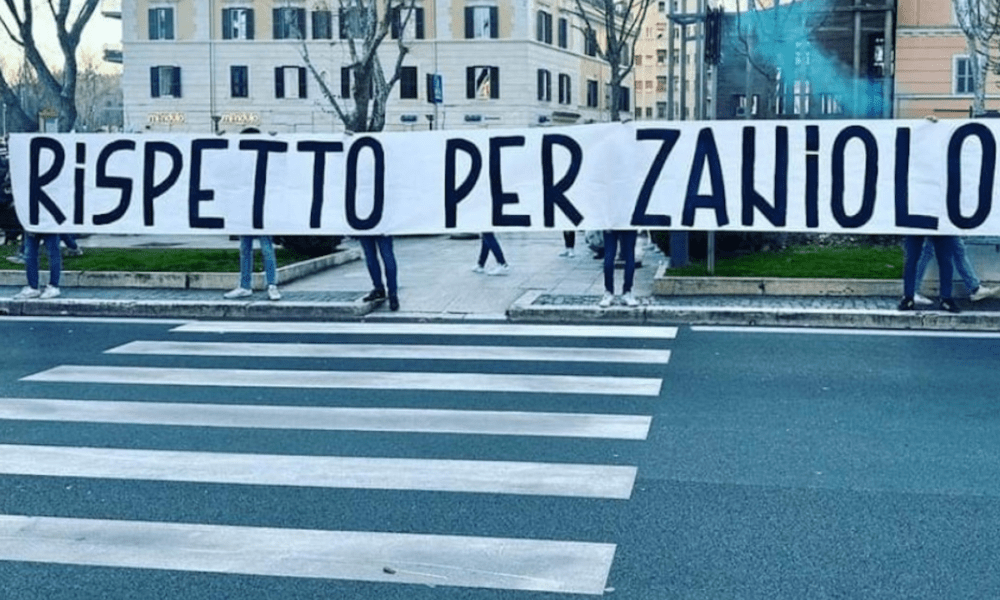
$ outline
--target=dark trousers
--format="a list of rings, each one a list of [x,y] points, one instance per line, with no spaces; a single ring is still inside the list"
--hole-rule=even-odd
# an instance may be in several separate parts
[[[953,243],[953,236],[905,236],[903,241],[905,254],[904,265],[904,297],[912,299],[915,295],[917,266],[925,240],[927,237],[933,245],[939,271],[940,289],[940,298],[945,299],[952,299],[953,277]]]
[[[498,264],[503,265],[506,263],[503,253],[498,241],[493,233],[487,232],[481,234],[481,247],[478,264],[481,267],[485,266],[486,261],[490,252],[492,252]]]
[[[605,290],[609,293],[614,294],[614,274],[617,249],[620,245],[622,257],[625,263],[624,268],[623,294],[631,292],[633,285],[635,266],[635,247],[637,239],[637,230],[605,230],[604,235],[604,276]]]
[[[377,256],[380,255],[385,268],[385,277],[388,288],[387,292],[390,297],[395,297],[397,293],[397,266],[394,254],[392,236],[378,235],[376,236],[359,236],[358,239],[364,252],[366,263],[374,288],[383,291],[387,291],[382,279],[382,270]]]

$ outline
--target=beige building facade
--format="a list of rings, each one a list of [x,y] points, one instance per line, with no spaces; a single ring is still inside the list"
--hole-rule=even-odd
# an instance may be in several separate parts
[[[973,99],[972,76],[969,69],[968,52],[965,37],[957,22],[950,0],[899,0],[896,37],[896,86],[894,115],[898,118],[921,118],[932,115],[942,118],[969,117]],[[988,73],[985,87],[987,111],[1000,109],[1000,89],[996,75]]]
[[[125,130],[202,132],[238,130],[248,126],[275,132],[330,132],[344,129],[303,59],[303,48],[340,103],[351,106],[348,40],[357,24],[352,12],[329,0],[122,0]],[[438,128],[520,127],[607,121],[608,67],[589,50],[574,0],[416,0],[416,10],[403,33],[410,50],[403,63],[403,76],[389,96],[385,131],[399,131]],[[380,48],[383,69],[391,69],[397,55],[397,40],[387,37]],[[430,74],[440,75],[442,102],[432,103]],[[632,96],[630,79],[626,97]]]

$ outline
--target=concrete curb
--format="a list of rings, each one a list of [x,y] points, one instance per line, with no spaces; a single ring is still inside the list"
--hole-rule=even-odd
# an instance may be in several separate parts
[[[239,273],[194,273],[63,271],[61,275],[60,287],[68,288],[79,287],[130,288],[189,289],[228,290],[238,283]],[[361,252],[353,247],[328,255],[288,265],[277,270],[278,285],[287,283],[326,269],[361,259]],[[0,285],[11,286],[23,286],[25,282],[24,269],[0,271]],[[253,273],[253,289],[261,290],[266,287],[263,273]],[[41,272],[40,281],[44,282],[48,280],[48,272]]]
[[[147,300],[52,299],[54,300],[0,301],[0,315],[13,316],[54,316],[179,319],[294,320],[328,321],[333,320],[358,320],[372,310],[372,304],[363,302],[347,303],[315,302],[223,301]]]

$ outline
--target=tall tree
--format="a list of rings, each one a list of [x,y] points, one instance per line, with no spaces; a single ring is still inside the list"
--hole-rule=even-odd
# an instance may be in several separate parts
[[[415,13],[414,0],[340,0],[340,26],[347,49],[348,64],[344,65],[350,77],[350,100],[337,96],[322,73],[322,69],[311,56],[303,34],[300,52],[310,73],[319,86],[325,99],[349,132],[378,132],[384,128],[387,102],[392,89],[401,77],[403,60],[409,51],[405,38]],[[384,71],[380,56],[380,47],[390,32],[394,33],[396,44],[396,55],[390,72]]]
[[[646,18],[647,10],[654,0],[575,0],[578,15],[584,23],[585,43],[590,50],[608,64],[610,72],[609,111],[610,121],[620,120],[622,84],[634,68],[635,47],[638,39],[639,30]],[[603,45],[597,35],[598,31],[604,32]]]
[[[34,12],[33,0],[2,0],[7,12],[0,14],[0,24],[6,34],[23,52],[24,58],[31,67],[40,83],[57,104],[54,108],[58,113],[58,127],[60,131],[70,131],[74,126],[77,118],[76,89],[78,71],[77,52],[83,30],[93,15],[100,0],[45,0],[54,22],[56,37],[62,64],[50,64],[39,47],[39,28]],[[6,106],[8,122],[12,130],[33,131],[38,128],[37,119],[28,113],[2,72],[0,72],[0,98]],[[76,4],[75,10],[70,5]]]
[[[985,112],[985,81],[987,72],[990,66],[996,66],[997,38],[1000,33],[1000,2],[996,0],[952,0],[958,22],[966,38],[969,58],[969,67],[973,83],[973,100],[972,111],[975,116]]]

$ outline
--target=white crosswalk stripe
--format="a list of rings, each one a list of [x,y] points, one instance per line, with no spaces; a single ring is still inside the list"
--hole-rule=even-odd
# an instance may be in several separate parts
[[[157,389],[184,386],[206,386],[198,395],[205,402],[181,402],[47,398],[0,398],[0,419],[38,423],[259,430],[373,432],[428,435],[505,436],[563,439],[570,443],[647,439],[652,419],[648,415],[506,410],[488,410],[489,391],[499,396],[543,394],[561,402],[582,398],[609,403],[660,397],[662,378],[622,375],[577,374],[602,364],[658,368],[669,363],[671,352],[655,346],[676,336],[676,328],[464,324],[207,322],[184,324],[171,329],[171,336],[218,333],[233,337],[224,341],[136,340],[106,350],[115,365],[59,365],[21,378],[25,384],[100,384]],[[382,532],[312,530],[117,519],[0,515],[0,560],[500,589],[603,595],[616,550],[615,543]],[[11,476],[243,486],[250,497],[259,489],[341,489],[456,494],[490,494],[622,502],[630,499],[639,469],[632,465],[376,456],[343,456],[75,446],[39,443],[0,445],[0,474]],[[290,406],[212,401],[226,388],[259,388],[302,390],[369,390],[439,392],[453,400],[471,395],[484,410],[331,406]],[[373,362],[386,370],[350,370],[341,359],[405,361],[435,367],[423,373]],[[471,344],[411,344],[396,337],[430,335],[458,341],[470,335],[489,339]],[[332,337],[308,343],[246,341],[238,338],[261,334]],[[503,337],[536,336],[553,339],[553,346],[505,345]],[[320,369],[273,368],[304,359],[330,360],[337,368]],[[270,368],[216,368],[211,359],[218,362],[245,357]],[[392,343],[336,342],[336,336],[390,335]],[[450,361],[483,361],[484,367],[468,373],[469,362],[449,372]],[[557,346],[559,338],[588,340],[585,347]],[[535,364],[548,365],[542,374],[509,371],[535,371]],[[493,363],[503,363],[502,373],[490,372]]]
[[[259,405],[224,405],[218,404],[4,398],[0,398],[0,419],[46,421],[106,423],[175,426],[228,427],[340,431],[365,431],[563,437],[644,440],[648,434],[651,418],[647,416],[631,415],[469,410],[263,406]]]

